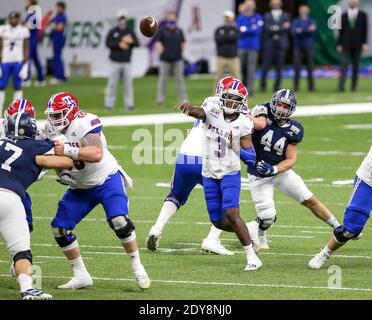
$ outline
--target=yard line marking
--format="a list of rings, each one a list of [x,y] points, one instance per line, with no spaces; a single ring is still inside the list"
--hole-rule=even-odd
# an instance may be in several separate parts
[[[324,156],[334,155],[353,156],[366,156],[367,154],[367,152],[348,152],[336,150],[319,151],[319,150],[310,151],[306,151],[300,150],[299,153],[302,154],[308,154]]]
[[[181,113],[165,113],[161,114],[147,114],[123,116],[99,117],[104,127],[110,127],[137,126],[146,125],[163,124],[192,123],[194,122],[193,118],[188,117]],[[372,104],[367,102],[368,103],[356,103],[338,104],[318,105],[314,105],[303,107],[296,107],[296,117],[322,116],[327,115],[347,114],[368,113],[372,112]],[[38,120],[37,125],[41,127],[45,127],[46,120]]]
[[[291,285],[284,284],[246,283],[224,282],[205,281],[185,280],[171,280],[151,279],[151,282],[165,283],[174,284],[199,285],[227,286],[247,287],[270,288],[284,288],[293,289],[328,290],[351,291],[372,291],[372,288],[361,288],[343,287],[339,288],[335,287],[315,286]],[[136,279],[122,278],[98,277],[92,277],[93,280],[102,281],[113,281],[130,282],[134,282]],[[47,279],[69,279],[72,277],[62,276],[47,276],[43,275],[42,278]],[[6,274],[0,274],[0,277],[11,277],[10,275]]]
[[[332,181],[332,185],[339,186],[353,185],[354,184],[354,180],[353,179],[349,179],[347,180],[338,180]]]
[[[343,127],[344,129],[355,130],[355,129],[358,130],[367,130],[372,129],[372,123],[364,123],[362,124],[356,124],[344,125]]]
[[[271,234],[267,234],[268,239],[269,238],[271,237],[284,238],[297,238],[308,239],[312,239],[316,237],[312,236],[305,236],[289,235],[285,235]],[[233,241],[237,240],[238,239],[226,238],[220,238],[220,240]]]

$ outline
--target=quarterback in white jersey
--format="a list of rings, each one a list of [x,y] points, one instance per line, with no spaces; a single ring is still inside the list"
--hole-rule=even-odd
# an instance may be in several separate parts
[[[210,219],[216,228],[235,233],[243,246],[247,256],[247,265],[245,270],[255,270],[261,267],[262,263],[253,250],[248,230],[239,213],[241,180],[240,175],[240,158],[249,163],[253,163],[251,134],[253,127],[252,121],[245,115],[241,114],[247,98],[248,92],[240,80],[232,78],[223,85],[220,95],[220,100],[207,101],[202,108],[193,106],[188,102],[179,103],[178,108],[185,114],[203,121],[202,175],[205,198]]]
[[[370,216],[372,209],[372,147],[371,145],[369,152],[356,172],[354,183],[354,188],[348,205],[344,213],[344,217],[343,224],[335,230],[332,236],[325,247],[309,261],[308,266],[313,269],[320,269],[329,259],[332,253],[344,245],[348,241],[351,239],[359,239],[360,236]]]
[[[14,93],[13,101],[22,97],[21,82],[27,78],[28,68],[29,47],[28,38],[31,36],[28,28],[20,24],[20,13],[13,11],[8,16],[9,23],[0,26],[0,106],[0,115],[2,112],[5,101],[5,91],[9,80],[11,76],[13,77]]]
[[[131,184],[130,179],[120,167],[116,160],[107,148],[106,141],[102,131],[103,126],[99,118],[93,114],[80,112],[77,99],[70,93],[63,92],[53,95],[50,99],[45,112],[47,116],[50,127],[58,133],[62,133],[66,138],[65,142],[55,141],[55,154],[68,156],[74,160],[74,165],[68,173],[75,182],[65,193],[58,205],[57,213],[51,223],[53,233],[58,244],[72,265],[74,275],[72,279],[65,284],[58,286],[59,289],[77,289],[91,286],[93,281],[85,266],[80,253],[80,249],[76,237],[72,232],[76,225],[99,204],[103,205],[106,215],[107,221],[120,240],[131,261],[133,274],[137,281],[138,285],[142,290],[150,287],[150,280],[140,260],[134,224],[128,217],[128,199],[124,186]]]

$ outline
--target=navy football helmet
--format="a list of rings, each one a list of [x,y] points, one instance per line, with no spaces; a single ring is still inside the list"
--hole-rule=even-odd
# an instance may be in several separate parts
[[[287,119],[291,116],[292,116],[296,109],[297,101],[295,94],[290,90],[288,89],[282,89],[276,92],[275,92],[271,100],[270,105],[271,111],[275,118],[280,119]],[[277,106],[278,102],[284,103],[287,107],[288,108],[278,108]]]
[[[6,129],[6,137],[13,139],[34,139],[37,133],[37,129],[36,120],[32,116],[25,112],[19,112],[14,114],[8,119]]]

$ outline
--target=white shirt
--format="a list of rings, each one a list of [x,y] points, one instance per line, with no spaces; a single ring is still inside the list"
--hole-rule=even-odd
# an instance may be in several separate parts
[[[227,175],[240,171],[241,167],[240,162],[240,138],[251,134],[253,130],[253,123],[246,115],[240,114],[238,118],[231,122],[226,121],[224,116],[223,111],[220,107],[220,100],[215,97],[210,97],[205,100],[203,106],[206,116],[206,120],[203,126],[203,140],[202,157],[203,161],[202,172],[203,176],[216,179],[220,179]]]
[[[75,165],[72,170],[68,172],[76,182],[73,188],[78,189],[89,189],[104,183],[108,176],[118,171],[120,168],[117,161],[107,148],[107,144],[103,132],[101,132],[100,136],[103,147],[103,157],[101,161],[97,163],[88,163],[86,162]],[[76,147],[82,147],[82,140],[88,133],[102,125],[99,118],[96,115],[89,113],[80,112],[71,123],[64,134],[68,142],[64,142]]]
[[[18,25],[13,28],[10,24],[0,25],[0,38],[2,38],[2,63],[18,62],[22,62],[25,58],[23,54],[23,46],[24,40],[30,37],[30,33],[28,28],[22,25]]]
[[[349,22],[351,22],[355,20],[355,23],[359,12],[359,9],[357,7],[352,9],[350,7],[347,11]]]
[[[356,173],[358,177],[362,179],[365,183],[372,187],[372,145],[368,154],[364,159],[362,163],[358,169]]]
[[[275,9],[277,10],[272,10],[271,12],[273,16],[275,21],[278,21],[280,18],[282,14],[282,9]]]
[[[185,139],[181,146],[180,151],[181,154],[198,157],[202,157],[202,153],[203,123],[201,120],[196,120],[194,123],[194,127],[193,127],[188,135]]]

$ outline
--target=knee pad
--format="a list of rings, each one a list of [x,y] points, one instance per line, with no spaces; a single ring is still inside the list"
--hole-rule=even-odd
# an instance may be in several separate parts
[[[108,221],[108,222],[110,226],[114,231],[119,239],[120,239],[122,243],[126,243],[134,240],[135,238],[135,226],[134,224],[128,217],[124,216],[118,216]]]
[[[76,241],[77,238],[75,234],[73,234],[71,230],[66,230],[65,228],[61,227],[52,227],[52,231],[56,241],[59,246],[65,250],[68,250],[72,248],[77,244]]]
[[[32,255],[31,250],[26,250],[28,251],[22,251],[17,253],[13,258],[14,265],[19,260],[25,259],[31,262],[32,264]]]
[[[275,216],[272,218],[266,219],[262,219],[258,217],[256,217],[256,221],[259,225],[259,229],[263,231],[267,230],[272,224],[274,224],[277,219],[277,217]]]
[[[334,230],[334,236],[337,242],[341,243],[345,243],[351,239],[356,239],[359,235],[361,231],[357,233],[353,233],[349,231],[342,225],[341,225]]]
[[[164,201],[165,203],[165,201],[169,201],[175,204],[178,210],[182,205],[180,201],[179,201],[175,195],[171,194],[169,194]]]

